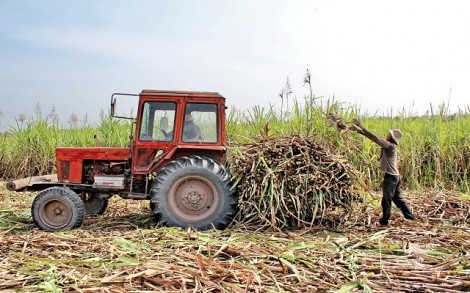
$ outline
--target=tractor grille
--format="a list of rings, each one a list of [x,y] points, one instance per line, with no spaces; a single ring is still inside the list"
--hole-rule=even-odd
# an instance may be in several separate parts
[[[61,181],[66,181],[69,179],[70,175],[70,161],[61,160],[60,163],[60,177]]]

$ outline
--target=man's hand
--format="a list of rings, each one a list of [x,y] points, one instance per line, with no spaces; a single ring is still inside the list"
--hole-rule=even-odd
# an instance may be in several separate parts
[[[350,127],[348,128],[352,131],[355,131],[361,134],[363,134],[363,128],[362,124],[360,120],[356,118],[354,118],[353,120],[352,118],[352,123]]]
[[[362,126],[361,121],[359,119],[355,118],[352,120],[353,125]]]

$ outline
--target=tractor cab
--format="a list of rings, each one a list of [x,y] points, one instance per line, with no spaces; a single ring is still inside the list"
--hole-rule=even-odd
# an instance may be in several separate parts
[[[131,139],[132,169],[135,175],[144,175],[157,171],[168,161],[190,154],[194,154],[209,157],[221,163],[225,162],[225,99],[219,93],[203,92],[184,92],[144,90],[139,95],[135,132]],[[119,97],[129,98],[130,94],[112,94],[111,111],[113,117],[131,119],[131,118],[118,115],[115,110]]]

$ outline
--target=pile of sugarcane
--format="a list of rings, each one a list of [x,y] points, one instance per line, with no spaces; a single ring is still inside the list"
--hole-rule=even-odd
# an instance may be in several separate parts
[[[237,221],[247,224],[265,225],[270,227],[281,228],[291,227],[296,228],[321,225],[332,227],[337,227],[347,221],[350,208],[361,198],[357,191],[357,177],[352,167],[339,157],[333,155],[313,137],[277,137],[261,136],[255,138],[256,142],[241,146],[238,150],[233,152],[230,162],[230,169],[235,178],[240,196],[240,211]]]

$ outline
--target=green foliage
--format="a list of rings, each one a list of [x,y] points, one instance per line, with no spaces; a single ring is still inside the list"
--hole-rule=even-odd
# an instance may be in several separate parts
[[[356,117],[360,117],[365,126],[380,136],[385,137],[389,129],[398,128],[405,134],[399,146],[399,166],[403,182],[408,188],[419,189],[424,187],[453,188],[469,192],[470,164],[470,107],[451,115],[443,104],[436,108],[431,105],[427,116],[414,116],[404,110],[397,116],[378,117],[364,114],[355,106],[346,106],[331,99],[324,100],[307,97],[304,103],[293,100],[293,107],[282,112],[272,106],[266,108],[259,106],[243,111],[231,108],[226,120],[227,136],[231,151],[236,151],[236,145],[253,140],[253,135],[290,135],[313,136],[335,153],[342,155],[361,173],[365,182],[378,188],[381,177],[378,162],[379,146],[357,134],[347,131],[340,131],[328,124],[325,116],[329,113],[333,113],[347,122]],[[0,134],[0,178],[9,179],[44,174],[54,172],[55,147],[92,147],[98,144],[105,147],[112,146],[127,146],[129,142],[129,135],[134,132],[135,125],[127,120],[118,120],[104,114],[98,125],[69,128],[58,125],[57,120],[38,117],[30,120],[22,119],[7,132]]]
[[[45,292],[57,293],[62,292],[61,286],[60,288],[57,283],[58,281],[56,276],[57,272],[57,267],[56,267],[52,265],[48,270],[43,273],[43,278],[44,278],[43,282],[42,282],[38,284],[38,288],[44,291]]]

